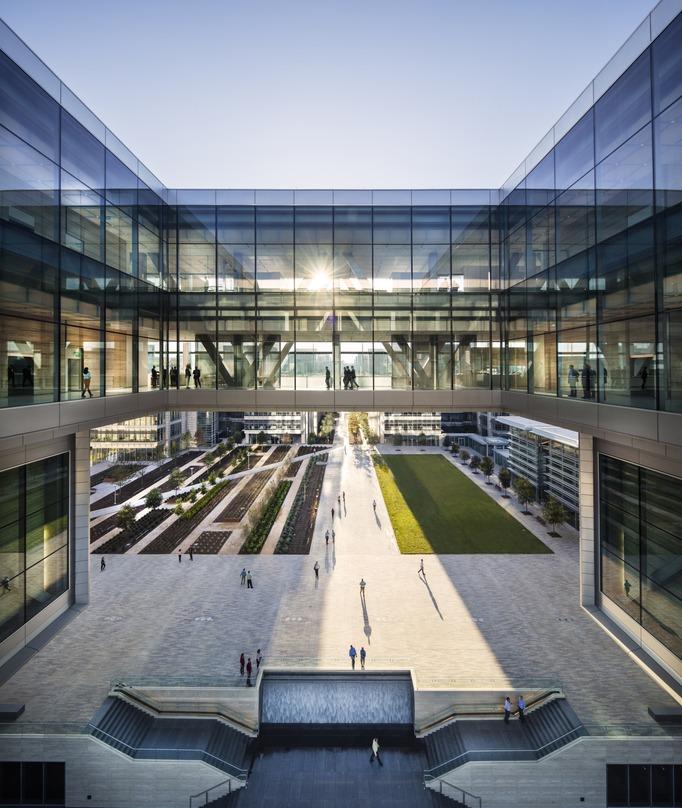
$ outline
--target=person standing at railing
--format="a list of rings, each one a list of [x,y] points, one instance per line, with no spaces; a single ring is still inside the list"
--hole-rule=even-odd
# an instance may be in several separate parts
[[[519,695],[517,702],[517,707],[519,715],[519,720],[523,722],[524,720],[524,716],[526,705],[523,695]]]
[[[505,725],[509,723],[510,716],[512,707],[510,698],[506,695],[503,706],[504,712],[504,719]]]

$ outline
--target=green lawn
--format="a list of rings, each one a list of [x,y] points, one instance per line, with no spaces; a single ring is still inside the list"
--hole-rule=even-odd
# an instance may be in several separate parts
[[[375,468],[401,553],[497,553],[551,553],[550,549],[504,510],[492,499],[442,456],[389,455],[375,461]]]

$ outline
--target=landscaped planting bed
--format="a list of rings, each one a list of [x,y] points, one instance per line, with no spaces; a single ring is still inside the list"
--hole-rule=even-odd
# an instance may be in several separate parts
[[[290,480],[282,480],[275,490],[260,518],[249,534],[246,540],[240,550],[240,554],[254,554],[260,552],[278,515],[285,498],[292,484]]]
[[[140,470],[144,466],[141,464],[116,464],[91,476],[90,481],[90,486],[95,486],[104,481],[110,481],[123,480]]]
[[[161,554],[173,552],[201,522],[216,505],[229,494],[236,484],[235,480],[229,480],[219,487],[218,492],[207,501],[203,501],[198,510],[189,509],[193,512],[187,511],[144,548],[139,553],[144,554]],[[199,507],[199,502],[195,503]]]
[[[173,469],[184,465],[203,452],[197,450],[193,450],[177,456],[141,478],[139,476],[119,489],[117,492],[113,492],[92,504],[94,508],[99,509],[112,506],[117,502],[121,503],[167,476]]]
[[[118,513],[115,513],[90,528],[90,544],[98,540],[112,530],[117,527],[117,519]],[[134,509],[135,516],[142,510],[144,506],[139,506]]]
[[[266,464],[267,465],[280,462],[284,459],[289,451],[290,446],[286,445],[277,445],[273,450],[271,454],[267,459]]]
[[[192,544],[191,549],[194,554],[217,554],[231,535],[232,531],[203,531],[197,540]]]
[[[164,508],[159,508],[150,511],[134,523],[129,530],[119,532],[118,534],[107,541],[96,551],[99,553],[105,554],[112,553],[124,553],[146,535],[171,516],[171,511]]]
[[[295,554],[308,554],[311,543],[328,455],[326,453],[310,460],[303,480],[299,488],[275,551],[276,553]]]
[[[220,522],[240,522],[274,472],[274,468],[265,471],[256,473],[247,481],[241,490],[220,515],[217,520]]]
[[[237,447],[228,452],[212,465],[206,468],[193,482],[198,483],[204,482],[206,480],[212,475],[216,475],[220,472],[226,470],[229,465],[233,462],[239,450]]]

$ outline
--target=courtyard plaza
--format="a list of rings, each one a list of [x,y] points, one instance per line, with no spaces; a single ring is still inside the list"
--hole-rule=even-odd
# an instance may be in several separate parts
[[[349,669],[348,645],[366,648],[368,669],[413,669],[419,689],[530,688],[539,681],[561,686],[584,724],[654,724],[646,712],[648,704],[674,703],[671,696],[579,606],[577,534],[565,526],[555,538],[530,517],[519,517],[553,552],[548,555],[424,555],[425,581],[418,573],[420,556],[400,554],[380,492],[368,447],[348,445],[342,425],[328,462],[310,555],[233,555],[184,557],[180,564],[176,555],[108,555],[106,570],[100,573],[100,556],[91,556],[91,601],[87,607],[72,609],[58,632],[0,685],[0,702],[25,702],[26,710],[19,722],[88,722],[105,697],[112,681],[146,677],[157,683],[245,685],[239,674],[239,653],[254,657],[260,647],[266,666],[318,669]],[[252,571],[254,590],[239,585],[242,566]],[[331,507],[336,541],[325,544],[325,531],[332,528]],[[361,577],[367,582],[364,605],[358,588]],[[339,515],[338,495],[345,490],[346,504]],[[511,499],[500,501],[511,512],[519,511]],[[315,580],[313,565],[320,562],[319,582]],[[485,487],[481,474],[475,482]]]

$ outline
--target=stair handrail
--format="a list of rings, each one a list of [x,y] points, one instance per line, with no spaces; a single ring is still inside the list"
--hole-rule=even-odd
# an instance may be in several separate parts
[[[90,722],[88,725],[91,729],[91,734],[95,737],[103,735],[120,745],[127,747],[131,752],[130,757],[134,757],[138,752],[155,752],[155,758],[164,759],[200,759],[210,764],[209,758],[222,764],[234,779],[246,782],[248,778],[248,769],[243,769],[203,749],[174,747],[175,748],[155,747],[136,747],[114,736]],[[158,753],[171,753],[166,757]],[[185,757],[179,754],[186,752]],[[188,758],[186,755],[193,755]]]
[[[439,714],[428,724],[419,729],[420,736],[437,726],[452,719],[456,719],[458,716],[473,715],[478,717],[489,715],[502,715],[502,706],[476,712],[469,712],[465,709],[458,710],[454,710],[447,708]],[[535,708],[540,704],[555,697],[563,697],[563,692],[562,687],[558,687],[548,688],[542,693],[527,701],[525,711],[526,713]],[[511,716],[518,715],[518,708],[511,712]],[[468,705],[462,705],[464,709]]]
[[[581,724],[568,731],[537,748],[529,747],[524,748],[474,749],[468,749],[454,757],[424,771],[424,778],[435,779],[450,768],[454,768],[452,764],[464,757],[464,762],[474,759],[473,756],[486,755],[499,755],[499,757],[485,758],[478,758],[488,760],[515,759],[507,756],[518,754],[523,755],[526,759],[531,753],[535,758],[544,756],[544,749],[573,735],[577,737],[584,737],[585,727]]]
[[[459,802],[466,808],[481,808],[482,804],[482,800],[480,796],[475,795],[457,786],[451,784],[439,778],[438,782],[439,786],[438,790],[441,795]],[[424,775],[424,787],[427,788],[430,781],[436,778],[431,778],[427,775]],[[454,795],[446,793],[447,789],[456,793]]]
[[[232,793],[232,778],[229,778],[215,785],[189,797],[189,808],[194,808],[195,805],[199,806],[206,805],[210,802],[209,797],[210,793],[218,789],[227,786],[227,793],[228,795]],[[205,799],[200,802],[193,802],[201,797]],[[219,795],[214,799],[218,799],[222,795]]]
[[[254,737],[254,729],[238,719],[219,710],[203,712],[174,709],[165,710],[161,709],[152,698],[139,692],[136,688],[122,683],[117,683],[110,692],[116,699],[122,695],[131,700],[139,703],[147,710],[151,711],[158,717],[163,715],[167,716],[195,718],[210,720],[222,719],[230,725],[234,725],[237,730],[250,737]]]

